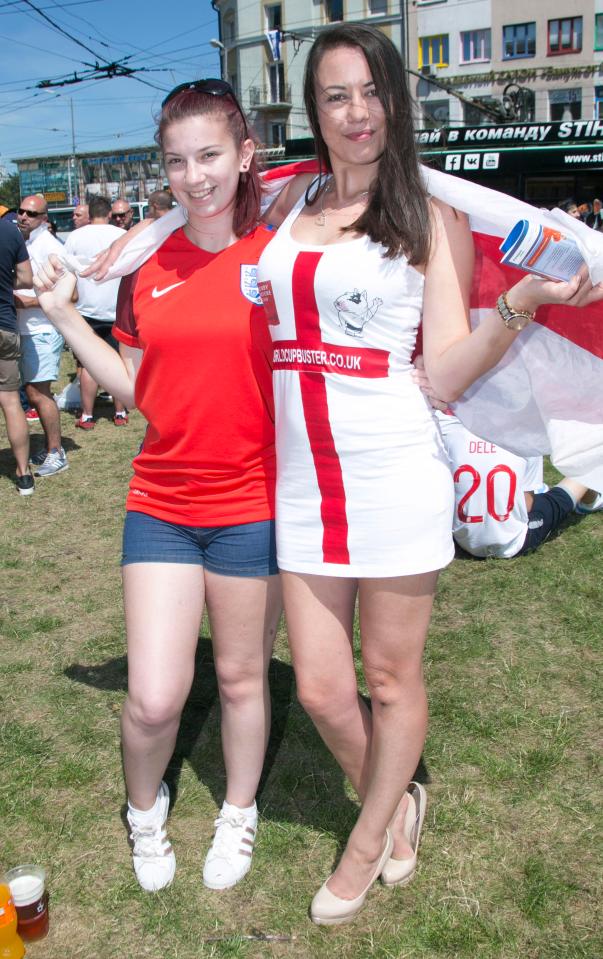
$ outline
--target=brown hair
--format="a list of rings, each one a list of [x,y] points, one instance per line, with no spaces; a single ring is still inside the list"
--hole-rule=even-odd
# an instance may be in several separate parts
[[[304,100],[321,170],[331,171],[328,149],[321,133],[316,93],[316,76],[321,58],[326,52],[339,47],[359,48],[365,56],[375,85],[377,95],[385,113],[386,131],[384,151],[379,160],[378,174],[371,188],[369,202],[361,216],[346,229],[363,234],[386,247],[388,259],[404,254],[412,265],[425,263],[429,257],[431,216],[427,195],[420,170],[413,125],[413,103],[406,79],[403,61],[394,44],[378,29],[364,24],[347,22],[323,31],[313,44],[306,62],[304,78]],[[322,174],[311,198],[305,197],[310,206],[320,194]]]
[[[172,124],[191,117],[209,115],[224,116],[235,144],[240,147],[246,138],[255,139],[251,130],[245,122],[233,95],[216,96],[193,89],[187,89],[178,93],[163,106],[159,116],[155,139],[159,146],[163,149],[163,138],[168,127]],[[240,174],[235,201],[233,221],[233,231],[237,237],[244,236],[259,223],[261,211],[261,198],[262,190],[257,159],[254,152],[248,172]]]

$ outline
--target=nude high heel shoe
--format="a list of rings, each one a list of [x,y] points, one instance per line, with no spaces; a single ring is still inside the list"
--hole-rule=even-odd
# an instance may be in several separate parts
[[[354,918],[364,906],[369,889],[379,876],[385,863],[389,859],[393,846],[393,837],[387,829],[384,849],[373,874],[368,884],[359,896],[352,900],[341,899],[333,894],[327,886],[328,879],[315,895],[311,903],[310,914],[312,921],[317,924],[330,925],[335,925],[347,922]]]
[[[418,845],[426,810],[427,800],[426,792],[423,786],[416,782],[411,782],[408,788],[409,798],[404,825],[404,833],[413,851],[413,856],[401,859],[390,858],[385,864],[381,873],[381,880],[385,886],[406,885],[411,881],[416,870]]]

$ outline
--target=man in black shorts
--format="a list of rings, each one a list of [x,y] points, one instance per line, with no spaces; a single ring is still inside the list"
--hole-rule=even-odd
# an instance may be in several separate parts
[[[19,366],[20,346],[13,292],[14,288],[32,287],[33,278],[28,254],[23,237],[13,222],[0,218],[0,405],[5,419],[8,438],[16,463],[16,487],[21,496],[34,493],[34,481],[29,468],[29,435],[28,426],[19,396],[20,379]]]
[[[98,336],[118,351],[118,344],[111,332],[115,316],[119,278],[98,284],[90,279],[78,277],[77,288],[78,297],[77,308]],[[95,195],[88,203],[90,223],[72,232],[65,243],[66,252],[80,257],[84,260],[89,260],[108,247],[117,238],[123,235],[123,230],[110,224],[111,205],[107,198]],[[80,379],[82,412],[75,425],[85,431],[95,428],[94,406],[98,385],[88,372],[83,368]],[[113,421],[116,426],[124,426],[128,423],[127,412],[123,405],[116,401]]]

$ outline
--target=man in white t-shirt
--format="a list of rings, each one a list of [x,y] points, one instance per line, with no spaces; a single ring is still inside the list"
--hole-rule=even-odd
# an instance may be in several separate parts
[[[45,447],[30,458],[37,476],[50,476],[69,468],[61,438],[60,415],[51,391],[51,383],[58,378],[60,362],[64,340],[47,318],[39,305],[33,289],[15,291],[14,299],[16,307],[21,346],[20,367],[21,377],[29,403],[37,412],[45,434]],[[48,230],[47,202],[42,195],[36,194],[23,198],[17,213],[17,225],[24,238],[34,274],[44,265],[51,254],[61,255],[64,247]]]
[[[116,350],[118,345],[111,332],[115,316],[119,279],[98,283],[91,279],[79,276],[77,283],[77,308],[96,334]],[[72,232],[67,238],[64,249],[68,253],[89,261],[112,244],[114,240],[123,234],[123,230],[110,224],[111,206],[109,200],[102,196],[95,196],[88,203],[90,223]],[[95,427],[94,406],[98,384],[84,368],[80,377],[82,413],[75,425],[83,430],[91,430]],[[126,425],[128,421],[127,412],[122,404],[115,399],[114,424],[120,426]]]
[[[455,487],[455,507],[452,536],[462,549],[476,557],[512,558],[538,548],[571,512],[590,513],[603,508],[603,498],[574,479],[564,478],[551,489],[543,487],[543,470],[542,457],[524,458],[480,438],[468,431],[453,414],[438,412],[436,415],[451,464]]]

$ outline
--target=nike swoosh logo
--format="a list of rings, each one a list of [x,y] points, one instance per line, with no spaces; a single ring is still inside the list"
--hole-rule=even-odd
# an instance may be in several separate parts
[[[187,281],[181,281],[160,290],[156,286],[153,290],[151,294],[152,298],[158,298],[169,292],[177,287],[184,284]]]

